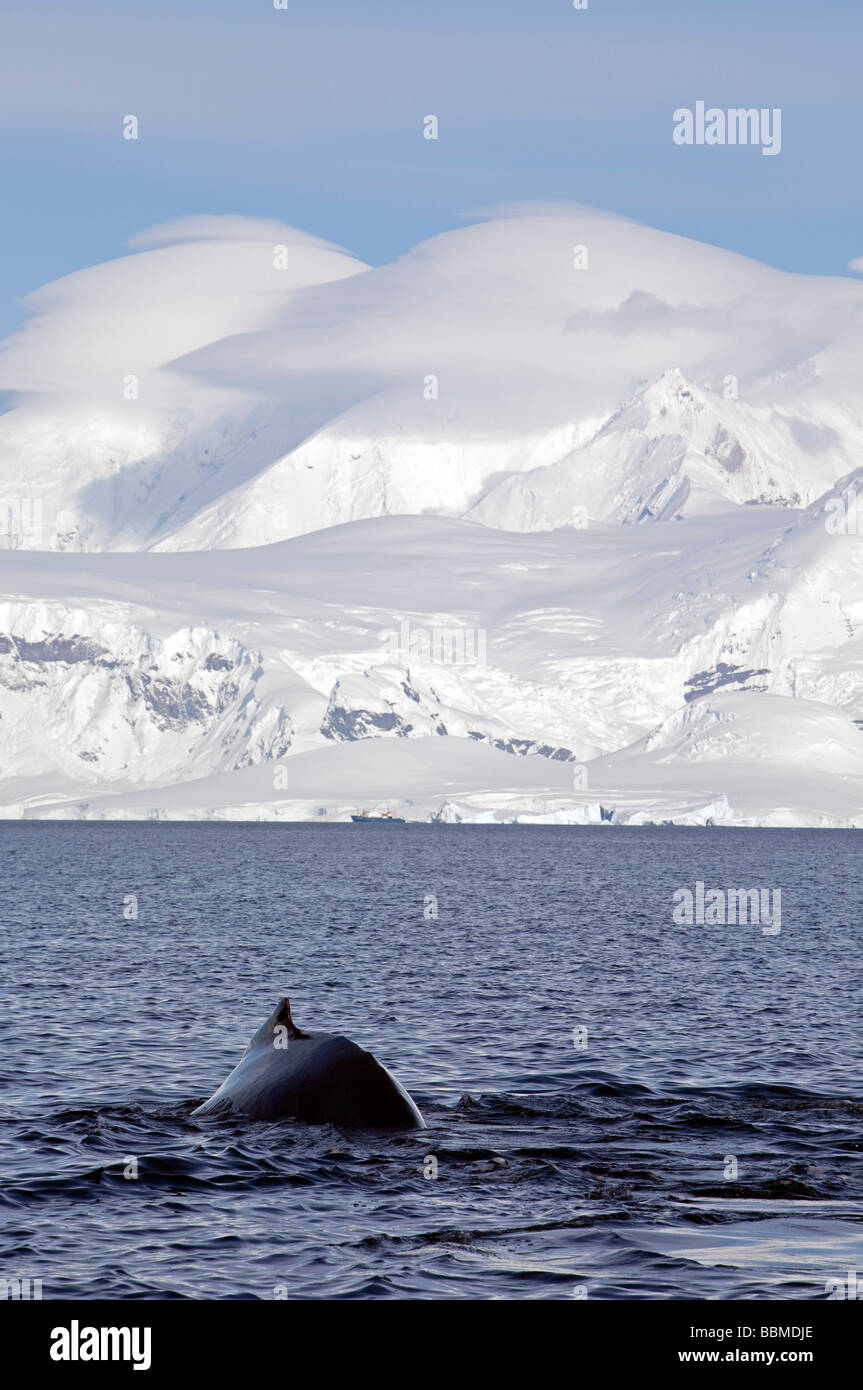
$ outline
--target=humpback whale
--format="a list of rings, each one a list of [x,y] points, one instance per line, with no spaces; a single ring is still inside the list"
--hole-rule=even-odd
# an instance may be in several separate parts
[[[269,1020],[255,1033],[238,1063],[214,1094],[194,1111],[194,1115],[229,1115],[237,1112],[259,1121],[293,1117],[311,1124],[331,1124],[343,1128],[402,1128],[425,1127],[425,1122],[409,1094],[376,1058],[343,1035],[302,1031],[293,1022],[288,998],[282,998]]]

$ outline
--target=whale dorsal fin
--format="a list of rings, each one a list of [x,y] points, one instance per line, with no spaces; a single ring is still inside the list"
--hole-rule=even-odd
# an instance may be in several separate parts
[[[297,1028],[292,1019],[288,997],[283,997],[270,1017],[252,1037],[243,1055],[244,1056],[263,1041],[271,1044],[274,1031],[278,1027],[286,1028],[289,1041],[296,1041],[306,1039],[312,1036]]]
[[[280,1025],[287,1028],[288,1038],[292,1040],[302,1040],[311,1036],[299,1029],[294,1023],[291,1015],[289,999],[285,996],[278,1006],[274,1017],[275,1021],[273,1026]]]

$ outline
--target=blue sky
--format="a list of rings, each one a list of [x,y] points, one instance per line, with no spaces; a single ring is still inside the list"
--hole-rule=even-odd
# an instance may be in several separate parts
[[[840,275],[863,250],[863,189],[860,176],[862,3],[850,0],[590,0],[586,12],[563,0],[290,0],[287,12],[264,0],[45,0],[37,5],[1,0],[0,177],[5,206],[0,264],[0,334],[20,321],[22,295],[69,271],[122,254],[128,238],[147,226],[190,213],[239,213],[280,218],[338,243],[376,264],[492,205],[527,199],[589,203],[747,254],[784,268]],[[672,141],[673,111],[701,100],[712,106],[782,107],[782,153],[769,159],[756,148],[678,147]],[[122,119],[131,113],[141,120],[138,142],[122,139]],[[422,139],[423,116],[438,116],[440,140]]]

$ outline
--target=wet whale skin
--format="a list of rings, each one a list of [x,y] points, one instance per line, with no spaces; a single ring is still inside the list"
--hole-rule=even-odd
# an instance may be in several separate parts
[[[305,1033],[293,1024],[287,999],[282,1001],[268,1022],[255,1035],[236,1067],[212,1096],[193,1112],[197,1115],[226,1115],[238,1112],[258,1121],[292,1117],[313,1124],[331,1124],[346,1128],[406,1128],[425,1127],[421,1114],[407,1092],[374,1056],[344,1036],[327,1033]]]

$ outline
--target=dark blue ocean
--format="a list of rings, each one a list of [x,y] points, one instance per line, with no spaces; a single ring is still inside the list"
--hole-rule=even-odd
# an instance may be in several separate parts
[[[40,1279],[47,1298],[825,1299],[829,1282],[863,1270],[863,1036],[861,1017],[860,835],[850,832],[521,827],[2,822],[0,1110],[0,1277]],[[396,1135],[192,1118],[191,1110],[219,1084],[284,993],[301,1028],[344,1032],[392,1068],[423,1110],[429,1129]],[[770,935],[760,925],[675,924],[673,894],[696,885],[781,889],[781,930]]]

